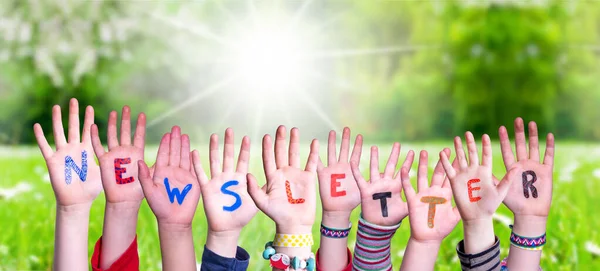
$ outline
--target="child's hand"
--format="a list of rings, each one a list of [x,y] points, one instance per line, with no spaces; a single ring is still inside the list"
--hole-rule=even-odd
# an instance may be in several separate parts
[[[243,137],[237,164],[237,170],[234,166],[235,155],[234,152],[234,139],[233,130],[229,128],[225,133],[225,138],[222,170],[219,149],[219,143],[217,134],[213,134],[210,139],[210,163],[211,177],[210,182],[202,167],[199,155],[197,151],[193,151],[193,161],[196,174],[200,183],[203,196],[203,201],[208,223],[209,231],[214,232],[239,232],[254,216],[258,210],[248,193],[246,176],[248,171],[248,166],[250,154],[250,142],[248,137]]]
[[[350,128],[344,128],[340,153],[339,160],[336,156],[336,134],[334,130],[329,133],[328,146],[328,164],[326,168],[319,159],[318,172],[320,195],[321,196],[324,219],[326,215],[340,215],[349,217],[351,212],[360,204],[360,192],[353,175],[348,161],[350,148]],[[359,163],[362,149],[362,135],[357,135],[350,160]]]
[[[382,226],[390,226],[398,224],[404,218],[408,215],[408,208],[406,203],[402,200],[401,195],[402,186],[399,172],[394,176],[400,152],[400,143],[394,143],[393,148],[386,166],[384,173],[380,175],[378,149],[374,145],[371,149],[370,168],[370,181],[366,182],[361,173],[358,167],[358,163],[354,161],[351,162],[351,166],[354,177],[360,190],[361,198],[362,217],[368,222]],[[414,152],[410,150],[401,168],[407,169],[411,167],[414,157]]]
[[[421,242],[434,241],[441,242],[455,227],[460,219],[460,215],[457,208],[452,206],[452,191],[450,187],[450,183],[445,179],[445,173],[441,161],[438,161],[434,170],[430,186],[428,186],[428,152],[423,150],[420,154],[417,178],[418,193],[415,193],[410,181],[408,168],[403,168],[401,172],[403,189],[407,199],[411,232],[411,237],[417,241]],[[443,149],[448,157],[450,154],[450,149]]]
[[[46,161],[52,186],[57,200],[57,205],[62,207],[86,204],[88,210],[93,200],[98,196],[102,189],[102,184],[100,178],[100,170],[94,159],[90,133],[90,128],[94,121],[94,112],[92,106],[87,106],[83,125],[82,140],[80,137],[79,107],[77,99],[70,99],[69,113],[68,134],[68,143],[65,137],[62,122],[60,106],[56,105],[52,108],[52,118],[56,151],[54,152],[47,141],[41,126],[37,122],[34,126],[34,132],[40,149]]]
[[[142,160],[138,161],[140,182],[149,205],[157,218],[159,224],[165,224],[191,226],[200,195],[200,187],[191,167],[190,152],[190,141],[187,135],[181,135],[180,127],[174,126],[171,132],[164,135],[159,146],[155,168],[152,177],[146,164]]]
[[[315,176],[318,160],[318,143],[316,139],[312,141],[310,153],[304,170],[300,170],[299,139],[299,133],[297,127],[291,130],[291,137],[289,145],[289,151],[286,150],[286,130],[284,126],[280,126],[277,130],[274,157],[271,137],[266,134],[263,140],[263,163],[267,182],[265,186],[259,187],[255,178],[252,174],[248,174],[248,190],[257,206],[276,223],[278,233],[304,234],[310,233],[315,219],[316,205]]]
[[[100,164],[104,189],[108,203],[118,203],[129,202],[139,204],[143,200],[144,196],[141,185],[139,183],[137,161],[144,159],[145,133],[146,116],[141,112],[138,117],[137,123],[132,146],[131,133],[131,111],[129,107],[125,106],[122,111],[120,143],[117,134],[117,111],[112,111],[109,116],[107,141],[108,143],[108,152],[105,152],[98,134],[98,127],[94,124],[91,129],[92,135],[92,143]]]
[[[540,157],[537,126],[535,122],[529,122],[529,155],[527,150],[526,139],[523,120],[520,118],[515,119],[515,142],[517,154],[517,161],[514,160],[514,156],[511,148],[510,141],[507,130],[504,126],[500,127],[499,132],[502,154],[507,173],[504,179],[509,179],[512,183],[504,202],[509,209],[517,216],[522,215],[542,217],[547,217],[549,212],[552,198],[553,162],[554,158],[554,137],[551,133],[547,135],[545,156],[542,164],[540,161]]]

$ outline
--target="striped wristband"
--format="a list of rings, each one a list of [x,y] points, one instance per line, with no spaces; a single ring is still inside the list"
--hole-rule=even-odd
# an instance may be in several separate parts
[[[544,233],[543,235],[536,237],[531,238],[518,235],[514,233],[514,230],[511,234],[510,239],[510,243],[516,247],[527,250],[542,250],[543,247],[546,243],[546,234]],[[512,229],[512,225],[509,227]]]
[[[331,228],[327,227],[322,224],[321,223],[320,232],[322,236],[337,239],[339,239],[348,237],[350,231],[352,226],[351,222],[346,229],[339,229]]]

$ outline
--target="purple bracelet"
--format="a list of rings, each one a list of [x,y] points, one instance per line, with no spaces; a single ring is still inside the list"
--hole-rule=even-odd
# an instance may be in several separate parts
[[[536,237],[531,238],[525,237],[518,235],[513,232],[511,232],[510,241],[511,244],[519,248],[529,250],[541,250],[542,248],[546,243],[546,234],[544,233],[543,235]],[[510,227],[512,230],[512,225]]]
[[[348,237],[352,224],[350,223],[348,228],[346,229],[341,229],[329,228],[321,224],[320,231],[322,236],[339,239],[340,238],[344,238]]]

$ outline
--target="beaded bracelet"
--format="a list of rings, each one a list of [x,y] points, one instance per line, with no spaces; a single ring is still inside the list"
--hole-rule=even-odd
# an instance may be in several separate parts
[[[518,235],[513,232],[511,232],[510,241],[511,244],[519,248],[527,250],[542,250],[543,247],[546,243],[546,234],[544,233],[543,235],[536,237],[531,238],[525,237]],[[510,226],[511,230],[513,228],[511,224]]]
[[[501,271],[509,271],[507,264],[507,258],[504,258],[501,262]],[[541,267],[541,265],[538,269],[539,271],[543,271]]]
[[[316,268],[316,264],[315,257],[313,253],[311,253],[309,259],[303,260],[297,257],[293,257],[290,262],[289,256],[281,253],[276,252],[273,246],[273,242],[267,242],[265,245],[265,249],[263,252],[262,256],[265,260],[269,260],[271,267],[283,270],[287,270],[290,268],[296,270],[300,270],[305,269],[308,271],[314,271]]]
[[[348,237],[350,231],[352,226],[352,223],[350,223],[347,229],[338,229],[326,227],[322,223],[320,229],[321,235],[326,237],[338,239]]]

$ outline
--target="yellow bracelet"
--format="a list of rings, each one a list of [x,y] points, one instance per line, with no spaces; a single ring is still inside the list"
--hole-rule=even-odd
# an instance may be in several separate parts
[[[312,234],[276,234],[276,235],[273,241],[273,246],[280,247],[311,247],[314,243],[313,239]]]

